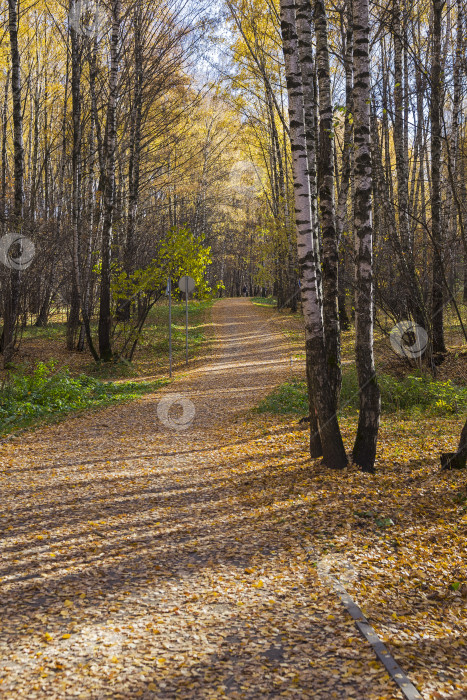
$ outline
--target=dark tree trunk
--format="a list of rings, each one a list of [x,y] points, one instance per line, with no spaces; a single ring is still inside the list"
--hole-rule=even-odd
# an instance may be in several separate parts
[[[432,335],[433,353],[445,353],[446,349],[444,337],[443,310],[444,299],[443,288],[443,251],[441,221],[441,145],[442,141],[441,120],[442,69],[441,62],[442,11],[445,4],[444,0],[433,0],[433,40],[431,74],[431,107],[430,111],[431,123],[431,141],[432,219],[432,234],[433,252],[432,275]]]
[[[462,430],[458,448],[455,453],[445,453],[441,455],[441,463],[443,469],[463,469],[466,467],[467,459],[467,420]]]
[[[120,23],[120,0],[112,0],[112,27],[110,43],[110,74],[104,152],[104,171],[101,176],[103,188],[104,212],[102,232],[102,245],[101,250],[102,258],[100,294],[99,325],[98,329],[100,358],[105,361],[110,361],[112,357],[111,339],[111,251],[113,218],[115,203],[115,169],[117,133],[116,128],[116,115],[118,80],[118,64],[119,56],[118,47]]]
[[[68,351],[75,350],[77,343],[77,336],[80,323],[80,294],[81,290],[80,277],[80,241],[79,237],[80,225],[80,191],[81,179],[80,175],[81,155],[81,106],[80,93],[81,71],[80,38],[75,29],[71,25],[70,29],[71,41],[71,59],[72,73],[71,77],[73,140],[72,151],[72,190],[71,213],[72,243],[72,272],[70,310],[67,325],[66,343]],[[76,1],[71,0],[70,11]]]
[[[354,0],[353,5],[354,49],[354,127],[355,161],[354,165],[355,197],[354,215],[356,262],[356,362],[360,395],[360,407],[358,427],[353,452],[353,460],[366,472],[374,472],[374,466],[380,415],[380,394],[375,372],[373,348],[373,235],[371,213],[372,176],[370,146],[370,83],[369,60],[369,11],[368,0]]]
[[[330,388],[334,401],[335,411],[337,408],[342,380],[340,356],[340,334],[338,304],[338,277],[339,251],[335,212],[335,196],[334,155],[333,114],[331,98],[331,81],[329,57],[327,17],[324,0],[315,0],[314,13],[316,40],[316,59],[318,80],[319,106],[319,142],[318,175],[320,216],[322,243],[322,257],[323,273],[322,277],[323,299],[323,317],[325,342]]]
[[[346,17],[346,27],[342,14],[341,19],[341,28],[346,91],[346,99],[344,125],[344,132],[342,152],[342,162],[336,214],[336,232],[338,244],[340,248],[340,259],[338,281],[338,297],[339,323],[342,330],[349,330],[350,324],[346,306],[346,271],[347,253],[343,233],[348,218],[347,211],[351,176],[353,141],[353,42],[352,19],[352,0],[347,0]]]
[[[135,242],[135,233],[137,217],[140,176],[141,132],[143,96],[143,46],[141,6],[137,1],[134,10],[134,56],[135,66],[133,103],[132,105],[130,135],[130,153],[128,169],[128,213],[124,259],[124,267],[128,277],[134,272],[136,251]],[[131,299],[126,299],[119,306],[118,314],[120,319],[128,321],[130,317]]]
[[[18,44],[18,29],[19,21],[17,0],[9,0],[9,32],[11,55],[11,79],[13,110],[14,154],[14,204],[13,215],[10,225],[11,230],[19,235],[22,233],[24,192],[23,187],[24,158],[23,135],[23,121],[21,95],[21,83],[20,56]],[[20,271],[12,268],[9,272],[9,283],[4,306],[3,350],[5,367],[10,363],[14,353],[15,335],[20,294]]]
[[[311,28],[312,18],[312,12],[310,0],[297,0],[296,23],[301,76],[303,89],[303,104],[309,187],[310,195],[311,221],[313,241],[313,250],[319,293],[320,275],[319,242],[319,232],[317,202],[317,171],[316,154],[317,136],[316,113],[315,76],[315,68],[313,56]],[[312,374],[310,370],[313,359],[307,354],[306,361],[308,389],[310,429],[310,455],[315,458],[323,454],[321,441],[319,433],[312,387]],[[310,345],[306,344],[306,352],[308,353]]]

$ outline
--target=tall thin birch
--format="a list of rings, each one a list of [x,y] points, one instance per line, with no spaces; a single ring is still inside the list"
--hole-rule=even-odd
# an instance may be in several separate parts
[[[380,394],[375,371],[373,348],[373,236],[371,203],[372,183],[372,176],[370,142],[370,76],[369,53],[369,7],[368,0],[353,0],[353,24],[354,46],[353,60],[354,70],[354,140],[355,148],[354,171],[355,200],[354,211],[356,274],[355,312],[356,330],[356,362],[359,386],[360,406],[358,427],[353,452],[353,460],[366,472],[373,472],[375,459],[380,415]]]
[[[338,279],[339,251],[336,226],[335,205],[335,195],[333,113],[331,95],[331,83],[328,38],[328,24],[324,0],[314,0],[314,16],[316,39],[316,56],[319,102],[319,142],[318,175],[320,218],[322,240],[323,290],[323,310],[324,328],[329,380],[336,409],[342,382],[340,355],[340,332],[338,308]]]

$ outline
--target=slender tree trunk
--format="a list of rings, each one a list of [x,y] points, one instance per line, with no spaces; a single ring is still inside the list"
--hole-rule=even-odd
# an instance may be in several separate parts
[[[312,360],[307,370],[311,373],[312,392],[315,405],[325,464],[333,468],[342,468],[346,466],[347,460],[334,407],[329,383],[325,351],[322,313],[319,301],[315,257],[312,234],[313,226],[312,221],[303,106],[303,91],[300,67],[297,58],[298,53],[294,3],[290,0],[281,0],[280,12],[282,38],[289,106],[290,137],[291,139],[298,255],[301,283],[302,304],[305,321],[305,333],[308,357]]]
[[[441,463],[443,469],[465,469],[467,462],[467,420],[462,430],[460,439],[457,451],[454,453],[445,453],[441,454]]]
[[[315,72],[312,45],[311,25],[312,19],[312,10],[310,0],[297,0],[296,17],[296,25],[303,94],[303,104],[310,198],[314,261],[319,289],[320,279],[319,236],[317,201],[317,169],[316,146],[317,142],[316,133],[317,128],[316,121]],[[316,410],[313,397],[311,367],[313,361],[308,352],[309,346],[307,343],[307,353],[306,357],[308,388],[310,430],[310,453],[312,457],[318,457],[323,454],[321,441],[319,433]]]
[[[339,322],[342,330],[348,330],[350,326],[346,305],[346,253],[343,238],[344,227],[348,217],[347,212],[351,175],[353,140],[353,46],[352,19],[352,0],[347,0],[346,17],[346,28],[344,32],[343,16],[341,20],[341,29],[344,52],[343,58],[344,62],[346,93],[341,173],[336,213],[336,232],[338,243],[341,248],[338,282],[338,296]]]
[[[355,161],[354,167],[355,197],[354,219],[355,231],[356,267],[356,361],[360,395],[360,408],[357,434],[353,451],[353,459],[365,472],[373,472],[376,450],[380,413],[380,394],[375,371],[373,349],[373,235],[371,213],[372,176],[370,146],[370,92],[369,37],[369,11],[368,0],[353,0],[354,66],[354,127]]]
[[[322,242],[323,276],[323,316],[325,341],[330,387],[334,400],[334,405],[337,410],[342,380],[340,356],[340,334],[338,304],[338,281],[339,247],[335,213],[335,196],[334,155],[333,114],[331,98],[331,86],[326,9],[324,0],[315,0],[314,11],[316,42],[316,55],[319,95],[319,149],[318,172],[320,215]]]
[[[407,93],[407,60],[406,37],[403,33],[401,18],[401,0],[394,0],[393,5],[394,66],[394,127],[393,132],[396,167],[398,229],[396,233],[398,240],[397,246],[401,260],[402,284],[404,291],[404,297],[405,315],[412,315],[416,323],[425,329],[427,325],[416,270],[413,249],[413,242],[410,234],[409,213],[409,189],[407,121],[408,117],[405,97]]]
[[[134,15],[134,68],[135,72],[134,79],[134,90],[131,117],[130,140],[130,154],[128,168],[128,213],[124,259],[124,267],[128,277],[134,272],[136,251],[135,238],[139,194],[140,174],[141,134],[143,95],[143,45],[141,7],[139,2],[135,4]],[[130,319],[131,300],[123,300],[119,310],[119,318],[126,321]]]
[[[461,435],[457,452],[465,461],[467,458],[467,419],[464,425]]]
[[[404,90],[403,77],[403,42],[402,37],[400,0],[394,0],[393,7],[394,68],[394,125],[393,134],[397,176],[396,180],[397,186],[397,206],[398,230],[402,249],[405,253],[409,253],[409,223],[408,200],[408,173],[406,167],[407,161],[405,151],[403,94]],[[408,314],[410,307],[411,288],[407,288],[407,280],[405,280],[406,308]]]
[[[452,192],[452,200],[450,216],[451,220],[450,224],[452,240],[456,240],[460,228],[461,244],[466,249],[461,252],[467,253],[467,247],[465,239],[465,201],[464,196],[465,182],[463,176],[463,157],[460,137],[462,120],[462,91],[464,56],[464,16],[462,0],[457,0],[456,44],[453,71],[453,98],[450,155],[452,178],[451,186]],[[462,276],[463,268],[460,270]]]
[[[317,172],[317,147],[318,141],[316,84],[315,86],[316,73],[313,55],[312,36],[311,32],[312,12],[310,0],[297,0],[296,7],[296,27],[298,42],[298,49],[303,90],[303,101],[309,184],[310,192],[313,233],[313,246],[315,254],[315,263],[318,276],[318,289],[320,293],[321,279],[321,264],[319,254],[320,250],[319,235],[318,195]]]
[[[1,194],[0,207],[1,227],[0,231],[2,235],[6,232],[6,194],[7,172],[7,138],[8,116],[8,101],[9,87],[10,71],[7,71],[5,79],[4,96],[2,110],[2,130],[1,153]]]
[[[13,216],[11,222],[11,230],[20,235],[22,231],[24,192],[23,186],[24,164],[23,129],[23,117],[22,112],[20,56],[18,44],[18,29],[19,21],[17,0],[8,0],[9,16],[9,33],[11,56],[11,79],[13,110],[14,154],[14,201]],[[4,311],[3,348],[5,367],[10,364],[14,352],[15,334],[20,294],[20,271],[12,268],[9,272],[9,287],[5,301]]]
[[[117,136],[116,125],[116,115],[118,80],[118,66],[119,56],[118,47],[120,23],[120,0],[112,0],[112,26],[110,42],[110,75],[104,153],[104,171],[102,175],[104,211],[102,234],[102,246],[101,250],[102,258],[99,319],[98,335],[99,339],[99,353],[102,360],[110,361],[112,357],[111,340],[111,255],[112,229],[115,200],[115,169]]]
[[[80,324],[79,318],[81,285],[80,274],[80,213],[81,203],[80,191],[81,179],[80,175],[81,159],[81,98],[80,94],[81,70],[80,42],[79,35],[71,25],[70,28],[71,52],[71,61],[72,73],[71,77],[73,140],[72,151],[72,193],[71,210],[72,256],[72,272],[70,310],[67,325],[67,334],[66,338],[67,348],[70,352],[76,348],[77,335]],[[70,10],[71,12],[76,0],[71,0]]]
[[[430,110],[431,124],[431,153],[432,207],[432,234],[433,252],[432,275],[432,333],[433,353],[442,353],[446,352],[443,320],[444,316],[443,271],[443,239],[441,225],[441,99],[442,92],[441,57],[442,11],[445,4],[444,0],[433,0],[433,41],[431,71],[431,106]]]

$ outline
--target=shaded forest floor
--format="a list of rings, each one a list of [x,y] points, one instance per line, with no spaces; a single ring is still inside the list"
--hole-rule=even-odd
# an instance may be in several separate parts
[[[133,362],[118,362],[95,365],[89,352],[66,351],[66,313],[56,310],[52,314],[46,327],[37,327],[29,322],[21,328],[19,349],[14,358],[15,365],[28,371],[38,362],[46,363],[53,359],[57,367],[67,367],[72,375],[85,374],[104,379],[124,379],[130,377],[142,377],[146,380],[168,375],[169,365],[168,299],[162,299],[151,310],[139,341]],[[208,348],[206,340],[213,335],[210,323],[210,313],[211,301],[189,301],[189,360],[199,357],[201,352]],[[172,301],[172,331],[173,369],[183,368],[185,362],[185,302]],[[124,331],[120,328],[118,336],[114,338],[115,348],[122,344],[122,335]],[[97,328],[94,322],[91,326],[94,335],[97,335]],[[0,381],[4,375],[4,370],[0,366]]]
[[[383,417],[376,476],[363,475],[353,468],[335,474],[307,458],[307,432],[299,429],[296,418],[256,413],[252,409],[281,382],[303,376],[296,320],[242,300],[221,300],[212,309],[214,337],[207,362],[181,372],[173,384],[142,399],[21,435],[0,446],[3,515],[0,519],[2,607],[0,638],[0,695],[10,698],[219,698],[291,697],[381,699],[402,697],[319,574],[324,561],[338,576],[345,572],[345,584],[425,698],[465,698],[467,691],[467,551],[467,505],[466,474],[439,472],[438,455],[455,447],[461,423],[458,417],[413,418],[397,414]],[[177,392],[194,423],[180,431],[179,414],[159,410]],[[345,442],[350,452],[355,429],[355,415],[341,418]]]
[[[0,441],[26,428],[61,420],[68,415],[130,401],[146,394],[152,394],[169,381],[169,340],[167,300],[163,300],[152,311],[139,341],[133,362],[118,357],[118,350],[122,345],[122,337],[114,337],[115,360],[109,363],[95,363],[88,352],[66,351],[66,315],[57,312],[53,314],[48,325],[42,329],[30,324],[21,329],[22,338],[14,358],[13,367],[8,371],[0,369]],[[190,301],[188,311],[188,356],[191,368],[208,360],[209,341],[214,335],[209,311],[213,303],[209,301]],[[174,372],[185,366],[185,304],[174,302],[172,306],[172,365]]]
[[[445,339],[447,351],[444,361],[436,369],[436,379],[440,381],[450,380],[460,385],[467,386],[467,345],[454,309],[448,303],[444,310],[444,319]],[[391,347],[389,335],[393,325],[390,319],[379,312],[375,323],[374,336],[375,362],[378,373],[386,373],[399,378],[404,377],[415,371],[421,371],[432,376],[424,364],[420,365],[418,361],[406,359],[397,355]],[[275,299],[256,297],[251,300],[267,320],[286,335],[295,351],[293,355],[294,360],[304,360],[303,343],[303,336],[304,328],[301,314],[291,314],[287,311],[278,311],[275,307]],[[342,333],[342,359],[345,364],[353,363],[355,356],[355,330],[352,323],[352,329]],[[458,306],[466,324],[467,305],[459,302]]]

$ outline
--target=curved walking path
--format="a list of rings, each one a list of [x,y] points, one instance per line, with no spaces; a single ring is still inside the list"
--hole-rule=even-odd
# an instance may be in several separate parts
[[[303,457],[304,433],[284,426],[274,429],[261,417],[249,417],[247,411],[290,373],[290,350],[285,339],[246,298],[216,302],[211,315],[216,335],[208,363],[185,372],[159,394],[28,433],[0,446],[2,513],[0,520],[1,562],[0,698],[321,698],[400,698],[345,614],[337,598],[323,586],[287,516],[306,495],[294,493],[294,479],[310,464]],[[174,393],[179,395],[192,422],[184,431],[166,424],[163,407]],[[279,464],[284,454],[294,454],[299,444],[302,450],[283,484]],[[175,407],[168,415],[170,421],[182,421]]]

